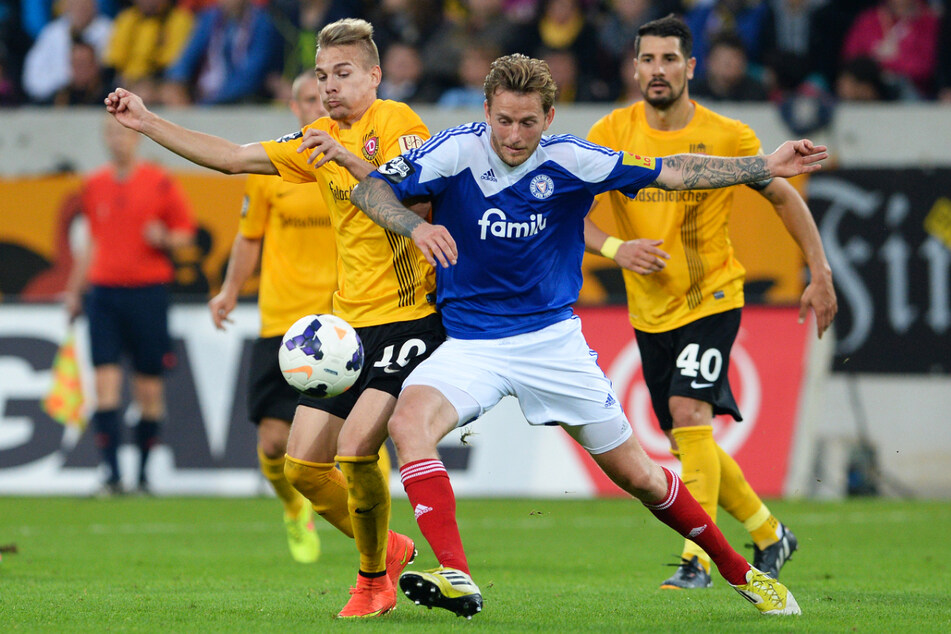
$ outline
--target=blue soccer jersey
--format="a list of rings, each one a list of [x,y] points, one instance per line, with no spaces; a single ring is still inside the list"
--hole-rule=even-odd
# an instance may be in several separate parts
[[[399,199],[420,196],[432,198],[434,223],[445,226],[458,244],[458,261],[447,269],[437,266],[437,302],[448,336],[466,339],[492,339],[534,331],[569,317],[582,285],[581,265],[584,248],[583,221],[596,194],[614,189],[633,197],[638,190],[654,181],[661,170],[661,160],[608,149],[569,135],[544,136],[531,158],[515,168],[504,163],[490,146],[490,130],[486,123],[472,123],[443,131],[417,149],[387,162],[370,175],[388,182]]]

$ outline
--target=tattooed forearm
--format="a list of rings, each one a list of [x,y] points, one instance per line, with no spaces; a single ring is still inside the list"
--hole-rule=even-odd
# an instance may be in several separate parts
[[[351,194],[351,202],[360,209],[375,222],[386,229],[405,236],[411,236],[413,229],[424,221],[415,213],[403,205],[389,187],[378,178],[367,178],[360,182],[353,190]]]
[[[734,158],[716,157],[693,154],[679,154],[663,158],[663,168],[670,170],[669,178],[658,179],[655,185],[667,189],[707,189],[724,187],[738,184],[753,183],[771,178],[765,156],[754,156]]]

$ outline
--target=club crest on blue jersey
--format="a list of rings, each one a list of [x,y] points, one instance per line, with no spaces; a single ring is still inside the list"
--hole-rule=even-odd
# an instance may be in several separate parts
[[[397,156],[379,167],[378,172],[391,182],[397,184],[404,180],[415,172],[413,166],[402,156]]]
[[[530,181],[530,191],[535,198],[542,200],[546,199],[551,196],[554,190],[554,184],[552,179],[548,176],[544,174],[538,174]]]

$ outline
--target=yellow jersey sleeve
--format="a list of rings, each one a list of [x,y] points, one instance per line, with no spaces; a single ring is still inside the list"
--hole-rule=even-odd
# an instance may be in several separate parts
[[[318,126],[322,119],[305,127],[301,130],[284,136],[276,140],[266,141],[261,143],[272,163],[278,170],[283,180],[293,183],[300,183],[313,182],[319,180],[318,175],[319,171],[307,162],[308,152],[297,153],[297,149],[300,147],[304,132],[308,129]]]

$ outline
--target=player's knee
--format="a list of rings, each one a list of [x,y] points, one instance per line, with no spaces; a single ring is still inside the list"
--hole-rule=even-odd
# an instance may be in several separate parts
[[[306,496],[311,492],[319,488],[328,478],[330,468],[334,468],[332,464],[328,465],[317,465],[302,463],[286,457],[284,467],[284,471],[285,479],[296,489]]]
[[[674,427],[685,427],[705,425],[709,425],[712,418],[712,406],[708,403],[694,399],[685,397],[671,397],[669,403],[670,411]]]
[[[399,407],[390,418],[387,425],[388,433],[394,444],[399,454],[402,447],[404,447],[413,440],[413,424],[412,417],[408,416]],[[418,420],[416,425],[418,428]]]

